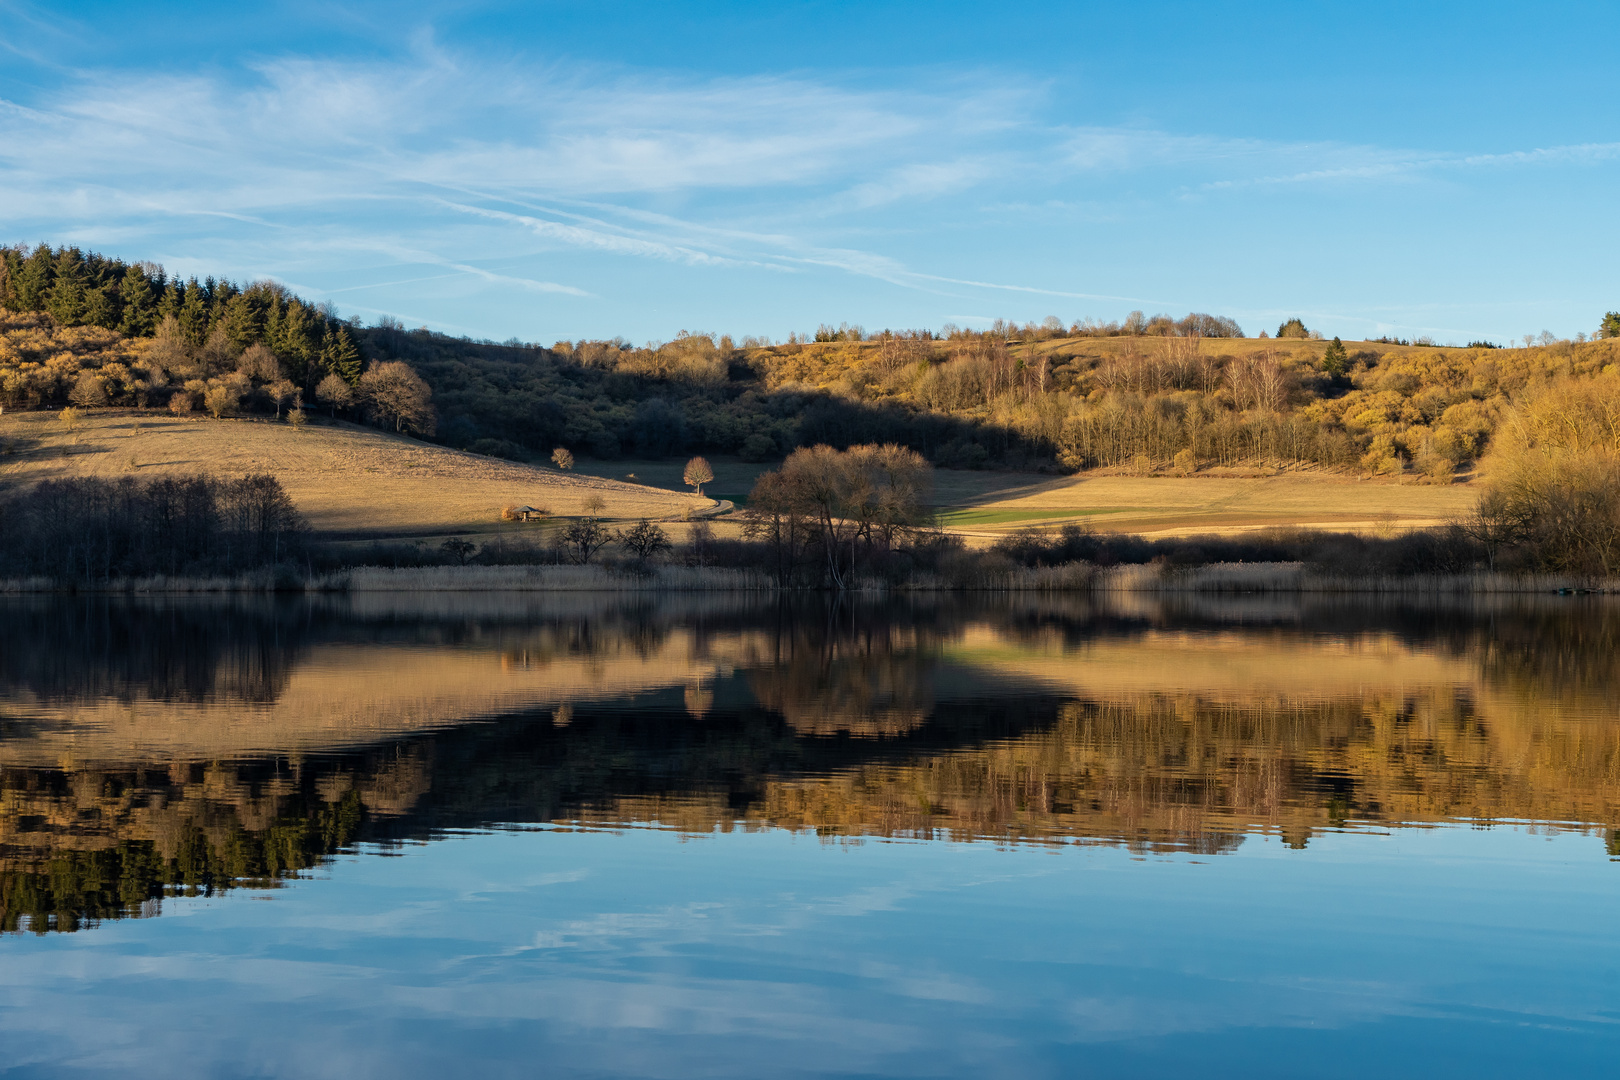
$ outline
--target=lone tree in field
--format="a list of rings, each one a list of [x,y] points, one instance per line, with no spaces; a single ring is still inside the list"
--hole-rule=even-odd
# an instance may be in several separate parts
[[[327,407],[331,416],[335,418],[336,410],[350,408],[355,400],[354,390],[346,381],[336,374],[327,374],[317,386],[315,392],[316,400]]]
[[[371,413],[380,420],[393,423],[397,432],[410,431],[417,434],[432,435],[435,428],[430,389],[409,365],[399,360],[373,365],[360,378],[359,390]]]
[[[638,561],[644,563],[663,551],[669,550],[672,546],[664,530],[658,525],[644,519],[634,526],[617,534],[617,539],[624,548],[636,557]]]
[[[1289,338],[1304,339],[1311,335],[1300,318],[1294,316],[1280,325],[1276,334],[1276,338]]]
[[[292,381],[285,379],[278,380],[262,388],[275,407],[277,420],[281,419],[283,408],[299,394],[298,388]]]
[[[703,456],[696,456],[689,460],[685,468],[683,479],[686,484],[695,487],[698,495],[702,496],[702,485],[714,480],[714,474],[709,462]]]
[[[556,468],[565,471],[573,470],[575,462],[574,456],[568,449],[561,447],[556,447],[551,455],[551,459]]]
[[[457,559],[459,565],[466,566],[469,558],[477,551],[477,545],[462,538],[452,538],[445,541],[441,546],[441,550],[448,555]]]

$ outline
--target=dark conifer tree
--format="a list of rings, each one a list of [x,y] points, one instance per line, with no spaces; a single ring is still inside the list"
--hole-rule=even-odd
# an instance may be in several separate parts
[[[363,364],[360,354],[346,328],[339,324],[329,322],[321,355],[322,367],[342,378],[352,386],[358,386]]]
[[[84,321],[86,295],[82,255],[79,249],[63,247],[56,258],[52,284],[44,307],[56,321],[65,326],[78,325]]]
[[[179,314],[179,324],[189,343],[195,348],[200,348],[206,340],[209,326],[207,297],[203,287],[193,277],[186,282],[184,301]]]
[[[83,320],[85,324],[102,327],[109,330],[118,328],[120,321],[120,307],[118,295],[113,288],[97,284],[87,290]]]
[[[173,316],[178,320],[184,307],[185,297],[185,287],[178,279],[169,280],[163,291],[161,300],[158,307],[157,318],[159,324],[165,318]]]
[[[19,310],[27,311],[43,311],[54,279],[54,256],[48,247],[41,243],[24,262],[17,277],[16,290]]]
[[[2,248],[0,252],[0,307],[15,310],[21,309],[16,294],[16,278],[22,264],[22,257],[20,251],[14,248]]]
[[[157,318],[157,304],[152,285],[144,271],[139,266],[130,266],[125,273],[121,284],[122,316],[118,329],[128,337],[148,336],[155,330]]]
[[[281,323],[279,336],[271,341],[271,348],[287,362],[295,381],[313,386],[324,372],[317,372],[321,344],[320,326],[312,311],[296,297],[288,302]]]
[[[240,350],[265,339],[265,331],[269,298],[265,290],[255,287],[233,296],[225,305],[224,323],[233,347]]]

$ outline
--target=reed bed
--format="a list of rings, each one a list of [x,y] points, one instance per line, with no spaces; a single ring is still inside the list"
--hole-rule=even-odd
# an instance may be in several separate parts
[[[1077,592],[1090,591],[1097,579],[1097,569],[1089,563],[1070,563],[1057,566],[1028,568],[1018,567],[984,574],[980,583],[965,587],[971,591],[1016,592]]]
[[[1553,574],[1514,575],[1488,572],[1360,576],[1323,574],[1300,562],[1215,563],[1194,568],[1140,563],[1102,568],[1076,561],[1052,567],[997,567],[971,576],[922,574],[902,583],[862,578],[851,591],[862,593],[987,592],[1137,594],[1334,594],[1460,596],[1494,594],[1620,593],[1620,580]],[[0,595],[60,593],[166,595],[269,593],[365,593],[722,592],[771,593],[806,590],[784,586],[760,570],[717,567],[658,566],[637,570],[595,565],[519,565],[515,566],[363,567],[307,576],[274,569],[207,577],[151,577],[72,585],[42,577],[0,579]]]
[[[309,580],[270,568],[231,575],[199,576],[157,576],[130,578],[114,578],[106,581],[86,583],[64,582],[46,577],[0,579],[0,595],[55,593],[69,592],[90,594],[111,593],[146,595],[244,593],[263,593],[306,590],[311,585]]]
[[[1284,563],[1219,563],[1190,569],[1148,564],[1098,569],[1091,587],[1098,592],[1207,593],[1425,594],[1429,595],[1518,594],[1570,592],[1620,593],[1620,581],[1576,575],[1537,574],[1515,575],[1481,571],[1451,574],[1386,575],[1339,575],[1316,572],[1301,562]]]
[[[395,591],[685,591],[713,590],[742,591],[774,591],[777,584],[766,574],[753,570],[706,567],[658,566],[639,572],[627,572],[594,565],[576,566],[540,565],[526,566],[387,568],[362,567],[329,576],[320,587],[354,592]]]

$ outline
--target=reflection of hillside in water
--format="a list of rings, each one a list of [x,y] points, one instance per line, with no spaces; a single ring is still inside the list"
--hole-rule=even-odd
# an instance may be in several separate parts
[[[1594,601],[1403,608],[1263,602],[1103,610],[1071,597],[983,603],[949,598],[828,609],[821,601],[779,607],[754,598],[579,596],[516,600],[368,598],[363,605],[64,602],[8,604],[0,645],[0,925],[62,926],[142,909],[169,892],[272,883],[354,842],[430,837],[440,830],[512,822],[653,822],[684,829],[786,827],[832,836],[880,835],[1126,843],[1150,850],[1222,851],[1261,829],[1303,844],[1314,832],[1362,821],[1529,820],[1606,829],[1620,821],[1620,610]]]

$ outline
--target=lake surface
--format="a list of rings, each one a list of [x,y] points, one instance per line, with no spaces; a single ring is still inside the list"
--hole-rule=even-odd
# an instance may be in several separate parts
[[[1620,1044],[1620,605],[1595,597],[1394,604],[1262,599],[1094,602],[1079,597],[782,603],[745,595],[366,595],[330,600],[0,599],[0,1071],[17,1076],[189,1075],[318,1077],[565,1076],[1612,1076]]]

